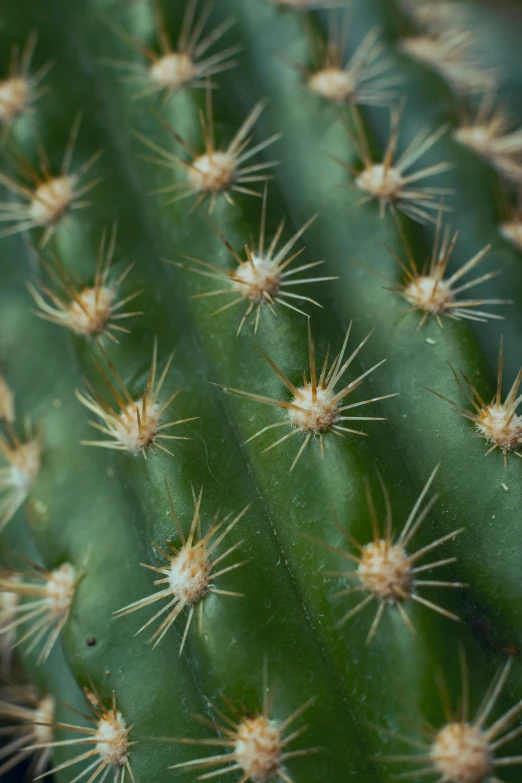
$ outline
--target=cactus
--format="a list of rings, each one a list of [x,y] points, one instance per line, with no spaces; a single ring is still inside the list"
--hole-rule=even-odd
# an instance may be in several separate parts
[[[0,368],[1,719],[6,740],[0,752],[0,775],[27,763],[32,780],[51,773],[58,781],[238,780],[242,783],[431,780],[441,783],[515,783],[522,765],[521,560],[516,534],[522,499],[521,361],[522,231],[517,192],[522,170],[522,138],[511,116],[502,63],[515,59],[519,36],[481,6],[457,1],[203,0],[26,0],[2,8],[0,106],[2,145]]]

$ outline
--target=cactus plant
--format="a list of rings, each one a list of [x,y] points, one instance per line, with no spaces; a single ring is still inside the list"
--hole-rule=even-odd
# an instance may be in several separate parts
[[[503,85],[502,59],[515,58],[519,35],[474,3],[376,0],[175,0],[26,0],[3,6],[0,32],[2,153],[0,357],[1,692],[0,715],[7,740],[0,752],[0,775],[29,760],[33,780],[48,772],[64,783],[228,779],[251,783],[406,779],[458,783],[513,783],[520,778],[522,598],[517,530],[522,500],[521,335],[522,278],[520,209],[516,200],[522,163],[522,143]]]

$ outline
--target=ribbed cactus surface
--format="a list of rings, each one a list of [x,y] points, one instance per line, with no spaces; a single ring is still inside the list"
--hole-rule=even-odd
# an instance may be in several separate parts
[[[0,8],[1,229],[0,374],[0,516],[2,677],[0,775],[28,762],[31,780],[52,773],[58,781],[162,783],[167,779],[298,783],[407,780],[443,783],[516,783],[522,764],[522,672],[517,657],[522,646],[521,461],[522,214],[516,200],[522,179],[522,132],[516,124],[520,33],[480,4],[436,0],[316,0],[23,0]]]

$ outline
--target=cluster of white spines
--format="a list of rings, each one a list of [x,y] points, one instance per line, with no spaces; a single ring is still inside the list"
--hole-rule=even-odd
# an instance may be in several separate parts
[[[52,571],[48,571],[34,564],[30,564],[30,570],[23,572],[8,572],[0,575],[0,590],[16,599],[12,604],[9,614],[0,623],[0,632],[2,636],[20,633],[20,637],[14,646],[30,641],[24,653],[30,652],[43,642],[38,661],[46,660],[50,653],[68,619],[79,576],[71,563],[64,563]],[[22,601],[23,597],[30,599],[27,603]]]
[[[12,423],[8,421],[7,437],[0,433],[0,452],[8,466],[0,468],[0,530],[10,521],[20,506],[24,503],[33,482],[40,472],[41,465],[42,445],[39,435],[33,432],[30,420],[26,418],[24,436],[20,437]],[[7,414],[14,416],[14,405],[13,398],[7,398],[9,403]]]
[[[522,761],[522,757],[510,755],[499,757],[498,752],[522,733],[519,726],[512,728],[522,712],[522,699],[491,723],[491,718],[506,684],[514,660],[510,657],[493,680],[473,718],[470,714],[470,687],[466,660],[461,649],[462,695],[459,709],[454,712],[445,694],[443,698],[446,723],[438,729],[430,725],[423,734],[422,739],[400,734],[398,738],[416,751],[404,756],[390,757],[390,761],[400,761],[412,765],[413,770],[407,777],[436,776],[437,780],[453,783],[502,783],[497,776],[498,770],[507,767],[518,766]]]
[[[19,153],[18,158],[18,176],[15,178],[0,172],[0,183],[9,191],[16,195],[22,201],[8,201],[0,203],[0,220],[11,224],[0,233],[0,238],[37,228],[43,229],[39,247],[43,247],[48,243],[58,226],[71,217],[71,212],[89,205],[82,197],[98,184],[101,180],[97,178],[84,182],[85,176],[103,153],[100,149],[78,167],[73,167],[73,156],[81,122],[81,114],[74,121],[65,148],[61,165],[57,173],[52,173],[44,149],[40,146],[39,165],[37,169]]]
[[[52,752],[50,745],[53,740],[53,731],[55,708],[55,699],[50,695],[41,696],[32,686],[20,684],[13,679],[0,688],[0,717],[2,721],[2,735],[7,738],[1,752],[0,776],[3,776],[23,762],[31,760],[31,771],[35,780],[46,774]]]
[[[181,31],[176,44],[172,45],[158,4],[155,9],[156,21],[156,34],[160,47],[160,52],[156,52],[142,41],[131,36],[125,31],[117,27],[115,29],[120,38],[133,50],[141,56],[142,62],[126,61],[110,59],[105,62],[123,71],[125,75],[122,80],[132,84],[141,85],[141,90],[133,97],[140,98],[163,92],[164,103],[175,93],[188,87],[203,87],[210,83],[210,78],[234,67],[238,64],[233,58],[242,48],[238,46],[233,46],[214,54],[208,52],[214,44],[219,41],[234,23],[234,18],[227,19],[206,35],[204,30],[212,7],[208,2],[198,19],[196,15],[198,0],[189,0]]]
[[[163,577],[156,580],[155,584],[161,586],[159,590],[146,598],[135,601],[115,613],[115,617],[121,617],[167,598],[169,611],[151,638],[155,646],[160,642],[182,611],[189,610],[179,650],[181,656],[196,607],[200,610],[200,632],[202,628],[203,601],[208,594],[235,597],[243,597],[242,594],[217,587],[214,582],[219,577],[244,565],[247,561],[242,561],[223,567],[219,564],[239,547],[242,541],[237,542],[217,556],[216,551],[246,512],[248,507],[230,520],[231,515],[226,516],[220,520],[217,513],[213,519],[206,534],[202,535],[200,511],[202,496],[202,490],[197,497],[193,492],[194,512],[187,537],[176,512],[170,491],[167,487],[170,510],[180,541],[178,546],[169,543],[168,552],[154,544],[157,550],[168,563],[160,567],[144,566]],[[164,606],[136,633],[140,633],[165,612]]]
[[[0,81],[0,123],[5,141],[12,125],[21,117],[25,115],[31,115],[34,111],[34,104],[45,91],[45,87],[42,83],[53,63],[49,61],[33,72],[32,68],[32,62],[38,35],[33,31],[29,36],[26,43],[20,53],[17,47],[13,47],[9,71]]]

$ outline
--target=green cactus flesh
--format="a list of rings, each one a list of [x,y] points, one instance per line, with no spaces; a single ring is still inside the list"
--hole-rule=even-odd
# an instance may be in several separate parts
[[[32,780],[51,769],[59,782],[96,781],[235,780],[242,783],[431,780],[441,783],[512,783],[520,779],[522,695],[522,579],[517,529],[522,505],[522,421],[519,404],[522,324],[522,222],[515,196],[522,177],[522,140],[509,112],[510,88],[495,97],[508,68],[517,86],[519,34],[481,6],[454,2],[368,0],[346,3],[294,0],[171,0],[26,0],[2,6],[0,108],[2,131],[0,389],[3,465],[0,469],[2,679],[0,713],[6,740],[0,755],[0,775],[29,760]]]

